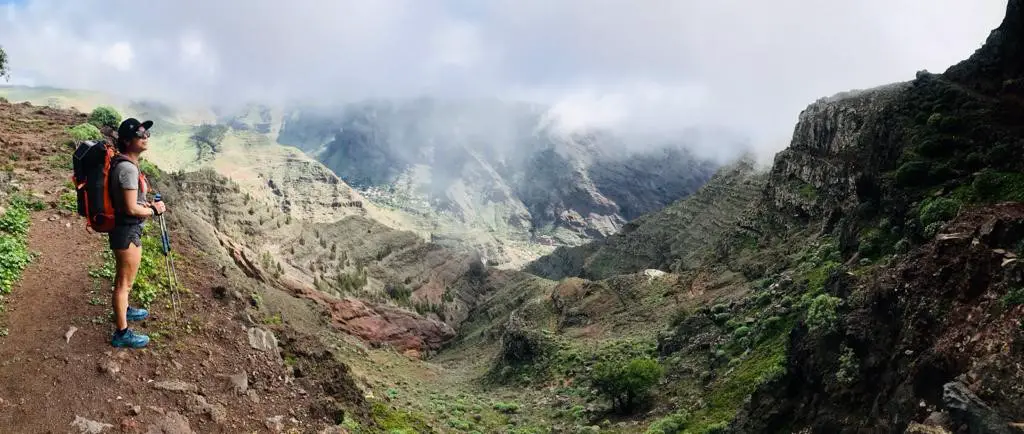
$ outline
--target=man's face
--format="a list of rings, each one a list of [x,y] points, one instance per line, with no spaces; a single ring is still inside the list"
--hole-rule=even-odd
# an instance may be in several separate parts
[[[132,142],[134,147],[140,152],[146,151],[148,148],[148,139],[150,135],[150,132],[140,127],[139,131],[133,139]]]

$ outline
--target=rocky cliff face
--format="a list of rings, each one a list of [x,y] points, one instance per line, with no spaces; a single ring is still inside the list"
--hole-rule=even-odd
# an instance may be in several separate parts
[[[868,156],[881,152],[890,155],[898,155],[899,148],[880,150],[889,143],[874,141],[880,128],[884,128],[885,109],[907,89],[908,84],[896,84],[863,91],[848,92],[819,100],[801,112],[789,147],[776,155],[765,192],[767,202],[777,211],[804,221],[824,218],[833,210],[849,212],[861,201],[861,195],[870,193],[858,189],[860,182],[876,174],[881,168]]]
[[[643,151],[625,152],[623,139],[602,133],[569,136],[553,132],[542,125],[542,112],[535,107],[492,102],[451,103],[428,100],[406,102],[375,103],[350,106],[335,113],[296,112],[286,117],[279,141],[310,151],[348,183],[364,191],[372,199],[415,212],[433,213],[452,218],[466,226],[505,234],[506,238],[572,246],[613,233],[629,220],[658,209],[693,192],[709,178],[714,167],[683,149],[685,143],[645,144]]]
[[[1017,257],[1024,248],[1023,231],[1024,176],[1020,159],[1008,157],[1024,151],[1024,130],[1019,120],[1024,113],[1021,60],[1024,55],[1022,1],[1009,0],[1005,21],[971,58],[938,75],[920,71],[915,80],[812,104],[801,116],[791,146],[777,156],[757,218],[767,228],[768,221],[793,233],[810,224],[823,239],[838,243],[839,255],[820,254],[780,275],[765,274],[772,288],[800,287],[801,269],[817,263],[822,269],[805,274],[807,289],[822,288],[802,320],[789,332],[784,375],[768,378],[733,424],[737,432],[781,432],[804,428],[812,432],[902,432],[909,427],[930,432],[1019,433],[1022,414],[1021,370],[1011,360],[1021,359],[1024,336],[1020,315],[1022,282]]]

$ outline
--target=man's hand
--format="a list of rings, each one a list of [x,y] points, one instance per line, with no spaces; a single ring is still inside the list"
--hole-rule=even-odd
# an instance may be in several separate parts
[[[164,213],[166,211],[166,207],[164,203],[165,202],[160,201],[158,202],[150,202],[150,204],[154,209],[156,213],[156,215],[160,215]]]

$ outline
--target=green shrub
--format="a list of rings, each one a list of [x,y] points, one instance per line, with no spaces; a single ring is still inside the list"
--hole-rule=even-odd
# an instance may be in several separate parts
[[[646,431],[645,434],[674,434],[683,432],[687,426],[690,416],[684,409],[676,413],[671,414],[651,424]]]
[[[140,159],[139,163],[139,167],[142,172],[149,178],[153,180],[160,180],[160,172],[156,165],[144,159]]]
[[[750,331],[749,327],[745,326],[741,326],[739,327],[733,331],[733,337],[734,339],[738,339],[748,335]]]
[[[0,294],[9,294],[13,286],[20,278],[23,271],[32,260],[33,256],[28,249],[26,239],[30,223],[28,208],[23,200],[15,199],[10,203],[8,208],[0,218]]]
[[[923,236],[927,239],[932,239],[937,235],[942,224],[941,222],[936,222],[926,226],[923,230]]]
[[[959,211],[961,203],[955,199],[943,198],[937,198],[926,202],[921,206],[920,217],[921,225],[927,227],[934,223],[941,223],[953,219]]]
[[[911,247],[910,241],[905,238],[898,241],[894,247],[894,251],[897,253],[902,254],[909,252]]]
[[[806,320],[807,325],[810,330],[820,330],[826,332],[834,331],[838,320],[837,309],[842,299],[826,294],[821,294],[814,298],[807,311]]]
[[[637,400],[646,396],[649,391],[659,380],[665,371],[657,361],[651,358],[634,358],[625,363],[618,361],[609,361],[596,364],[593,369],[590,380],[599,393],[611,400],[615,409],[619,411],[627,411],[632,409]]]
[[[931,168],[930,164],[924,161],[910,161],[900,166],[897,170],[895,177],[898,184],[902,186],[915,186],[926,185],[929,181],[929,173]]]
[[[1024,174],[1007,172],[999,172],[991,170],[985,170],[978,174],[973,181],[972,186],[974,198],[982,202],[991,203],[1003,201],[1024,201]]]
[[[881,230],[877,228],[872,228],[863,232],[859,240],[858,251],[864,258],[874,258],[879,254],[884,252],[889,246],[887,245],[888,241],[886,234]]]
[[[848,386],[854,384],[859,377],[859,372],[860,368],[858,360],[853,350],[844,344],[840,352],[839,363],[839,368],[836,374],[836,379],[840,384]]]
[[[99,106],[92,111],[88,119],[88,123],[98,128],[101,128],[105,125],[109,125],[116,129],[122,121],[122,117],[113,107],[107,106]]]
[[[88,123],[83,123],[70,128],[69,133],[74,141],[78,142],[90,140],[101,140],[103,137],[99,129],[93,125]]]
[[[58,208],[74,212],[78,211],[77,192],[72,191],[62,193],[59,199],[58,204]]]
[[[4,233],[0,233],[0,294],[8,294],[12,290],[13,286],[20,278],[22,272],[32,260],[32,256],[28,250],[25,241],[12,235]]]
[[[23,238],[27,235],[29,227],[29,210],[24,201],[19,200],[15,200],[0,218],[0,233],[6,233],[12,236]]]
[[[519,405],[513,402],[509,403],[501,402],[497,402],[493,404],[494,411],[495,410],[502,413],[511,414],[518,413],[520,409]]]

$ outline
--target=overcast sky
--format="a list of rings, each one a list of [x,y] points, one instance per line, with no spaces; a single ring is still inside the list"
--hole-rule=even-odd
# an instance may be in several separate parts
[[[971,54],[1003,18],[1006,0],[868,0],[846,1],[796,0],[291,0],[183,0],[158,2],[81,0],[0,0],[0,45],[9,53],[13,83],[96,89],[141,97],[229,101],[252,99],[343,101],[379,96],[466,95],[540,100],[556,104],[558,115],[570,125],[630,126],[655,129],[714,123],[750,134],[760,145],[780,150],[787,143],[799,111],[818,98],[847,90],[912,79],[918,69],[938,72]]]

